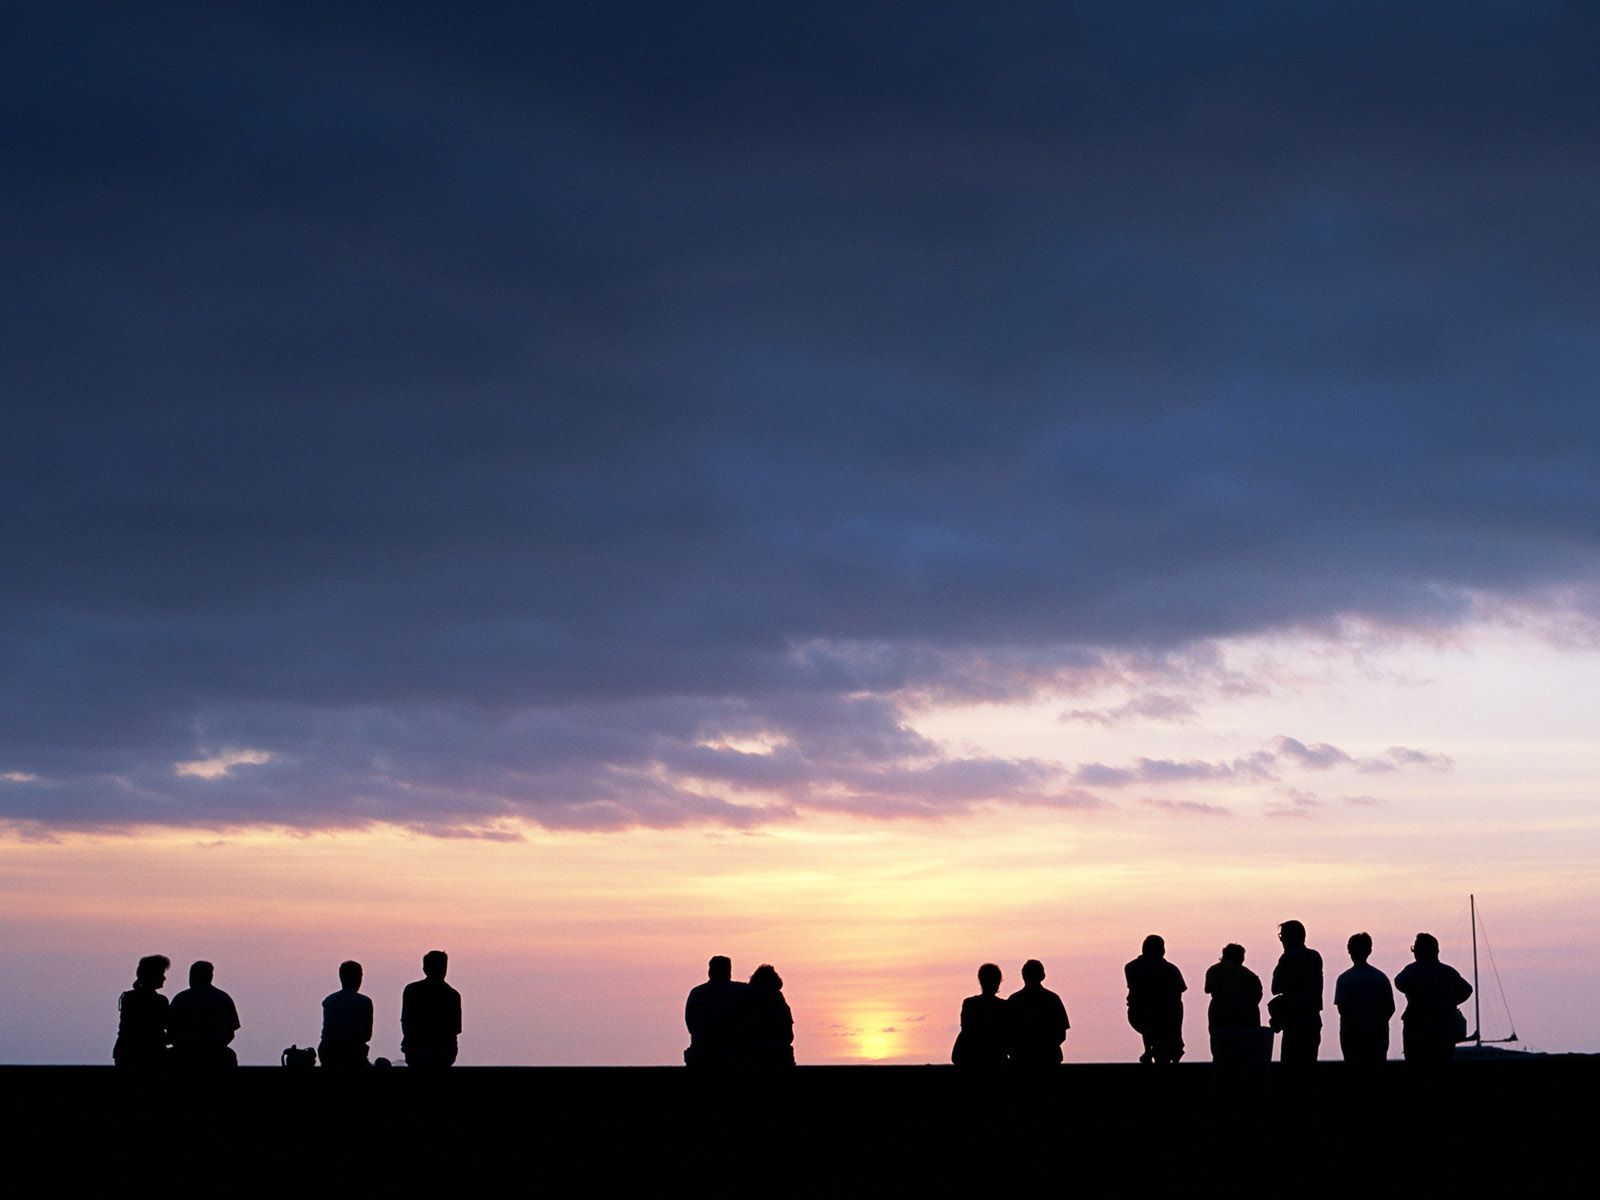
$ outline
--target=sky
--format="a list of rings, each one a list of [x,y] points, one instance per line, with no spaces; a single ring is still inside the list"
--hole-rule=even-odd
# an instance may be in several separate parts
[[[1484,975],[1485,1036],[1511,1028],[1537,1049],[1600,1051],[1587,1000],[1600,987],[1594,720],[1600,676],[1600,239],[1596,216],[1600,12],[1582,4],[1406,6],[1345,3],[812,5],[48,4],[0,16],[0,255],[0,923],[8,956],[0,1062],[105,1062],[137,957],[209,958],[240,1007],[245,1062],[317,1039],[318,1003],[344,957],[361,958],[379,1011],[374,1053],[396,1052],[398,991],[437,945],[465,997],[464,1063],[673,1063],[682,1053],[681,999],[716,952],[784,974],[801,1062],[944,1061],[978,963],[1042,958],[1072,1017],[1068,1061],[1133,1058],[1119,968],[1155,930],[1191,983],[1186,1040],[1205,1058],[1203,970],[1231,940],[1267,975],[1279,920],[1301,918],[1333,971],[1348,933],[1369,929],[1391,974],[1422,928],[1468,965],[1467,894],[1477,893],[1498,975]]]

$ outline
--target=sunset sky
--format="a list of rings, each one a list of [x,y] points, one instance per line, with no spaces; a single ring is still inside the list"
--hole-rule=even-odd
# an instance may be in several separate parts
[[[1278,921],[1301,918],[1334,975],[1357,929],[1392,974],[1420,929],[1469,969],[1468,892],[1477,892],[1498,976],[1484,963],[1484,1032],[1547,1050],[1600,1051],[1600,805],[1600,341],[1600,10],[1576,4],[692,4],[40,4],[0,17],[0,240],[9,284],[0,317],[0,903],[0,1062],[106,1062],[137,957],[210,958],[241,1011],[244,1062],[312,1041],[340,959],[363,960],[379,1023],[373,1053],[397,1054],[399,990],[439,946],[464,997],[463,1064],[681,1062],[683,997],[714,952],[781,971],[803,1062],[945,1061],[978,964],[1042,958],[1072,1017],[1068,1061],[1135,1059],[1120,967],[1156,931],[1190,982],[1186,1041],[1206,1058],[1202,974],[1229,940],[1269,975]]]

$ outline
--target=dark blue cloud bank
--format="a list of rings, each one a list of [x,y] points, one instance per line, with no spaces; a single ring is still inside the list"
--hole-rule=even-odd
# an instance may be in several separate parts
[[[1595,581],[1600,515],[1597,471],[1599,18],[1582,5],[504,5],[60,5],[6,15],[0,77],[6,124],[0,230],[8,278],[0,360],[0,816],[26,827],[399,823],[443,831],[483,830],[508,817],[578,827],[772,820],[812,805],[883,814],[953,811],[983,800],[1093,807],[1062,764],[952,758],[905,725],[906,696],[1008,697],[1182,654],[1210,638],[1359,617],[1412,626],[1458,621],[1476,596],[1517,598]],[[270,756],[205,778],[174,766],[246,749]],[[1185,719],[1167,678],[1152,705]]]

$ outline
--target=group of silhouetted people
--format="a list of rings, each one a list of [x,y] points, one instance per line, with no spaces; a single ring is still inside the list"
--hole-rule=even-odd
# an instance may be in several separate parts
[[[1336,979],[1334,1002],[1340,1016],[1340,1047],[1345,1061],[1361,1064],[1385,1061],[1389,1047],[1389,1022],[1395,1011],[1394,987],[1408,997],[1403,1017],[1403,1056],[1409,1061],[1436,1063],[1448,1060],[1466,1033],[1458,1006],[1472,994],[1472,988],[1454,969],[1439,961],[1439,941],[1429,933],[1418,933],[1412,947],[1415,961],[1402,970],[1393,982],[1369,962],[1373,939],[1364,932],[1351,935],[1346,946],[1353,965]],[[1324,983],[1322,956],[1307,946],[1304,924],[1291,919],[1278,927],[1283,950],[1272,972],[1267,1031],[1282,1034],[1280,1060],[1293,1067],[1315,1062],[1321,1042]],[[1270,1036],[1264,1040],[1259,1007],[1264,993],[1261,981],[1244,963],[1245,948],[1231,942],[1205,974],[1205,990],[1211,997],[1208,1019],[1213,1061],[1227,1063],[1262,1058],[1270,1047]],[[1165,962],[1163,939],[1153,934],[1146,939],[1141,956],[1126,967],[1130,1024],[1145,1037],[1145,1062],[1176,1062],[1183,1054],[1181,1035],[1183,979],[1177,968]]]
[[[1274,1033],[1282,1035],[1280,1058],[1291,1076],[1315,1062],[1321,1042],[1324,985],[1322,956],[1307,946],[1304,924],[1290,919],[1278,927],[1283,949],[1271,975],[1267,1027],[1261,1023],[1262,980],[1244,964],[1245,948],[1230,942],[1204,976],[1204,991],[1209,995],[1208,1026],[1212,1060],[1224,1069],[1266,1062]],[[1429,1066],[1447,1062],[1467,1034],[1458,1006],[1472,995],[1472,988],[1455,969],[1439,961],[1439,943],[1433,935],[1419,932],[1412,945],[1414,959],[1392,982],[1369,962],[1373,942],[1367,933],[1357,933],[1346,943],[1353,965],[1336,980],[1334,1002],[1340,1016],[1340,1047],[1345,1061],[1363,1066],[1385,1061],[1389,1047],[1389,1022],[1395,1011],[1394,988],[1406,996],[1402,1047],[1405,1060]],[[1060,998],[1042,986],[1045,970],[1036,959],[1023,965],[1024,988],[1001,1000],[1001,969],[989,962],[978,969],[981,994],[965,999],[952,1059],[959,1067],[1035,1066],[1061,1062],[1068,1021]],[[1165,939],[1153,933],[1144,939],[1140,955],[1124,966],[1129,1024],[1142,1037],[1141,1063],[1172,1064],[1183,1058],[1183,994],[1188,988],[1178,967],[1166,959]]]
[[[232,998],[212,984],[214,972],[211,962],[197,961],[189,968],[190,987],[169,1000],[161,992],[171,961],[163,955],[140,958],[133,987],[122,993],[119,1002],[119,1030],[112,1057],[119,1067],[150,1068],[166,1065],[185,1068],[225,1068],[237,1066],[237,1057],[230,1044],[241,1024]],[[422,957],[423,978],[404,987],[401,1010],[402,1054],[410,1067],[444,1068],[456,1062],[461,1024],[461,995],[445,981],[448,959],[444,951],[433,950]],[[337,968],[341,987],[322,1001],[323,1021],[316,1055],[326,1069],[367,1068],[374,1021],[373,1001],[361,992],[363,969],[359,962],[345,961]]]
[[[958,1066],[982,1070],[1008,1065],[1020,1067],[1049,1067],[1063,1062],[1063,1047],[1070,1024],[1061,997],[1042,985],[1047,973],[1041,961],[1029,959],[1021,968],[1023,986],[1002,1000],[998,993],[1002,978],[1001,968],[990,962],[978,968],[979,994],[963,1000],[960,1029],[951,1057]]]
[[[189,987],[170,1000],[160,992],[171,963],[166,956],[154,955],[139,959],[134,986],[122,994],[119,1003],[119,1030],[112,1057],[119,1066],[146,1067],[169,1061],[175,1065],[194,1068],[235,1067],[238,1059],[230,1044],[241,1024],[231,996],[213,985],[214,967],[209,961],[196,961],[189,969]]]
[[[1280,1059],[1291,1078],[1315,1063],[1321,1041],[1324,983],[1322,957],[1307,945],[1304,924],[1291,919],[1278,926],[1283,949],[1271,975],[1267,1028],[1261,1024],[1262,980],[1244,964],[1245,948],[1230,942],[1204,976],[1212,1060],[1225,1070],[1263,1063],[1270,1057],[1272,1036],[1282,1033]],[[1405,995],[1402,1050],[1408,1062],[1435,1066],[1447,1062],[1467,1033],[1459,1006],[1473,990],[1455,969],[1439,961],[1439,941],[1428,932],[1415,935],[1412,961],[1392,981],[1369,962],[1373,939],[1358,932],[1346,944],[1353,965],[1337,977],[1333,1001],[1340,1015],[1340,1048],[1347,1063],[1378,1064],[1387,1058],[1395,988]],[[241,1024],[232,998],[213,984],[213,964],[197,960],[189,970],[189,987],[169,1000],[161,993],[171,961],[163,955],[140,958],[133,987],[121,994],[114,1062],[125,1067],[227,1068],[238,1064],[231,1044]],[[710,958],[707,981],[690,990],[684,1012],[691,1042],[683,1057],[690,1067],[712,1069],[793,1067],[793,1021],[777,970],[763,963],[745,983],[733,979],[731,959],[720,955]],[[1022,987],[1001,999],[1001,968],[988,962],[977,970],[981,992],[964,1000],[952,1060],[960,1068],[1047,1067],[1061,1063],[1069,1022],[1061,996],[1043,986],[1045,966],[1034,958],[1021,965]],[[1125,968],[1128,1024],[1142,1037],[1141,1063],[1174,1064],[1183,1058],[1183,974],[1166,956],[1164,938],[1151,934]],[[409,1067],[442,1068],[455,1063],[461,1029],[461,996],[445,979],[448,955],[435,949],[422,957],[423,978],[404,987],[401,1006],[402,1054]],[[339,966],[340,989],[325,998],[318,1056],[326,1068],[367,1067],[375,1010],[362,991],[363,966],[348,960]]]
[[[685,1019],[691,1042],[684,1052],[685,1065],[702,1070],[764,1069],[794,1067],[792,1012],[782,992],[782,979],[770,964],[759,965],[746,983],[732,979],[732,960],[720,954],[709,959],[707,981],[691,989],[685,1005]]]

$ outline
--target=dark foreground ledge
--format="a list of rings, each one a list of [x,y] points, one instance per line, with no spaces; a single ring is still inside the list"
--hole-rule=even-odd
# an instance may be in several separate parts
[[[814,1067],[771,1078],[706,1079],[679,1068],[457,1068],[434,1076],[399,1068],[340,1077],[317,1069],[245,1068],[220,1077],[135,1077],[102,1067],[0,1067],[0,1116],[13,1144],[44,1162],[164,1177],[189,1169],[239,1184],[271,1162],[327,1184],[382,1186],[436,1182],[472,1188],[510,1175],[517,1186],[610,1196],[683,1183],[764,1195],[943,1194],[1034,1186],[1196,1190],[1200,1195],[1243,1189],[1290,1197],[1344,1194],[1359,1186],[1450,1188],[1459,1194],[1549,1191],[1586,1156],[1600,1111],[1600,1056],[1562,1055],[1456,1063],[1444,1080],[1415,1081],[1401,1062],[1366,1080],[1353,1080],[1340,1063],[1318,1063],[1308,1097],[1294,1096],[1274,1067],[1259,1092],[1221,1093],[1211,1065],[1070,1064],[1037,1079],[971,1079],[948,1067]]]

